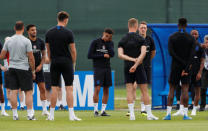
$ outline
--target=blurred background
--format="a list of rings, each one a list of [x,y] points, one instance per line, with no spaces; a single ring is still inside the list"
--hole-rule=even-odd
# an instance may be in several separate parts
[[[26,24],[36,24],[38,31],[38,36],[44,40],[47,30],[56,25],[56,13],[62,10],[67,11],[70,15],[70,20],[68,26],[69,30],[70,29],[74,32],[76,45],[78,54],[77,65],[76,69],[81,71],[92,70],[92,61],[87,59],[87,55],[88,49],[92,40],[96,38],[101,37],[104,28],[108,27],[112,28],[115,32],[113,38],[115,49],[117,55],[117,45],[122,36],[128,31],[127,26],[127,22],[129,18],[134,17],[141,21],[145,20],[149,23],[177,23],[177,19],[180,17],[186,17],[189,23],[207,23],[208,19],[207,15],[208,9],[208,0],[143,0],[145,1],[139,0],[91,0],[1,0],[0,9],[0,40],[3,45],[5,36],[12,36],[14,33],[13,29],[14,25],[17,20],[21,20]],[[111,61],[112,68],[115,72],[115,82],[116,86],[122,85],[124,81],[123,74],[123,61],[119,59],[116,54],[115,56]],[[148,32],[151,34],[151,31]],[[24,34],[27,36],[27,33]]]

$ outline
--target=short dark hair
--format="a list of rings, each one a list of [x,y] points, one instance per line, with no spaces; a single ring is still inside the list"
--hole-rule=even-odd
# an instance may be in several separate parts
[[[147,24],[147,22],[145,21],[141,21],[140,24],[148,25]]]
[[[35,27],[37,27],[33,24],[30,24],[26,26],[26,30],[29,31],[31,29],[29,28]]]
[[[24,26],[24,23],[21,21],[17,21],[15,25],[15,30],[18,31],[22,30]]]
[[[110,28],[106,28],[105,27],[104,32],[110,34],[114,34],[114,31]]]
[[[59,11],[57,15],[58,21],[63,21],[68,18],[69,18],[69,14],[68,13],[64,11],[60,11],[60,13]]]
[[[179,18],[178,21],[178,25],[184,27],[188,26],[187,25],[187,19],[185,18]]]

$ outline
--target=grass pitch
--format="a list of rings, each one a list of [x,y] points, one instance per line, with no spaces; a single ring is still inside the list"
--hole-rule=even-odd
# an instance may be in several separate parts
[[[150,121],[146,120],[146,117],[142,116],[138,110],[135,111],[136,119],[135,121],[129,121],[129,117],[125,116],[127,112],[127,103],[125,99],[126,97],[126,92],[124,88],[120,88],[115,90],[115,111],[106,111],[112,116],[108,117],[94,117],[93,111],[77,111],[75,112],[78,117],[82,118],[82,121],[69,121],[68,115],[68,111],[55,111],[55,121],[46,121],[46,117],[42,116],[40,111],[35,111],[35,115],[37,119],[36,121],[28,121],[26,117],[27,113],[26,111],[18,111],[19,117],[20,120],[16,121],[12,121],[12,111],[7,111],[10,115],[10,117],[4,117],[0,116],[0,131],[208,131],[208,111],[202,112],[197,112],[197,116],[193,117],[193,120],[184,121],[181,116],[176,117],[172,117],[172,121],[165,121],[161,119],[166,115],[166,110],[154,110],[153,113],[156,117],[157,115],[160,119],[157,121]],[[139,103],[140,101],[139,98],[136,102],[135,108],[138,109],[140,108]],[[138,96],[140,92],[139,89],[137,92]],[[171,112],[174,113],[175,111]],[[150,92],[151,95],[151,89]]]
[[[125,115],[127,111],[122,111],[116,110],[118,111],[107,111],[112,116],[108,117],[94,117],[93,112],[91,111],[75,111],[76,115],[83,119],[80,121],[69,121],[68,116],[68,111],[55,111],[55,121],[45,121],[46,117],[41,116],[41,111],[36,111],[36,115],[37,121],[28,121],[26,117],[26,111],[18,111],[20,120],[16,121],[13,121],[11,116],[9,117],[0,117],[0,131],[70,131],[126,131],[139,131],[137,130],[146,131],[194,131],[198,130],[203,131],[208,131],[208,112],[198,112],[198,116],[194,117],[193,116],[193,120],[184,121],[181,116],[176,117],[172,117],[172,121],[165,121],[161,119],[165,116],[165,111],[152,111],[157,116],[159,116],[160,120],[156,121],[150,121],[146,120],[146,117],[140,115],[140,113],[136,110],[136,121],[129,121],[129,118]],[[12,111],[8,111],[9,114],[12,115]]]

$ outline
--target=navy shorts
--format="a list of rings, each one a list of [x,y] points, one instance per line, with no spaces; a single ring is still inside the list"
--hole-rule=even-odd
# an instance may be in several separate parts
[[[150,84],[152,83],[152,72],[151,67],[144,67],[144,69],[146,73],[147,79],[147,83]]]
[[[9,88],[12,90],[16,90],[21,89],[23,91],[28,91],[33,89],[33,87],[32,72],[29,70],[25,70],[10,68],[9,71]]]
[[[169,83],[175,85],[179,85],[181,80],[182,85],[183,84],[190,84],[191,80],[190,72],[189,74],[185,76],[181,76],[181,74],[184,69],[178,65],[173,63],[172,62],[171,69],[169,77]]]
[[[44,76],[45,80],[46,90],[50,91],[51,89],[51,76],[50,72],[44,72]],[[59,85],[60,89],[62,87],[61,78],[60,76]]]
[[[60,58],[52,59],[50,71],[51,73],[51,85],[54,86],[59,86],[60,80],[61,75],[62,75],[65,83],[65,86],[72,86],[73,84],[74,77],[74,73],[72,63],[70,59],[68,58],[62,57]]]
[[[191,76],[191,80],[190,85],[193,85],[195,87],[201,87],[201,78],[200,80],[196,80],[196,78],[197,74],[192,74]]]
[[[8,89],[9,89],[9,71],[5,71],[7,72],[4,72],[4,87]]]
[[[43,70],[39,70],[41,71],[35,73],[36,75],[36,80],[35,78],[34,82],[37,83],[45,82]]]
[[[144,68],[143,65],[139,65],[134,73],[130,73],[129,71],[132,66],[128,65],[127,67],[127,64],[124,68],[125,84],[129,83],[133,83],[136,82],[138,84],[147,84],[147,76]]]
[[[94,68],[94,86],[108,87],[112,86],[112,79],[111,72],[111,68]]]

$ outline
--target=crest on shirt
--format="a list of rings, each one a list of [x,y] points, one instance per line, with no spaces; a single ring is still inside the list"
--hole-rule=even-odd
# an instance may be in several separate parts
[[[105,45],[103,45],[102,48],[103,49],[105,50]]]
[[[38,47],[35,45],[33,45],[33,49],[36,49]]]

